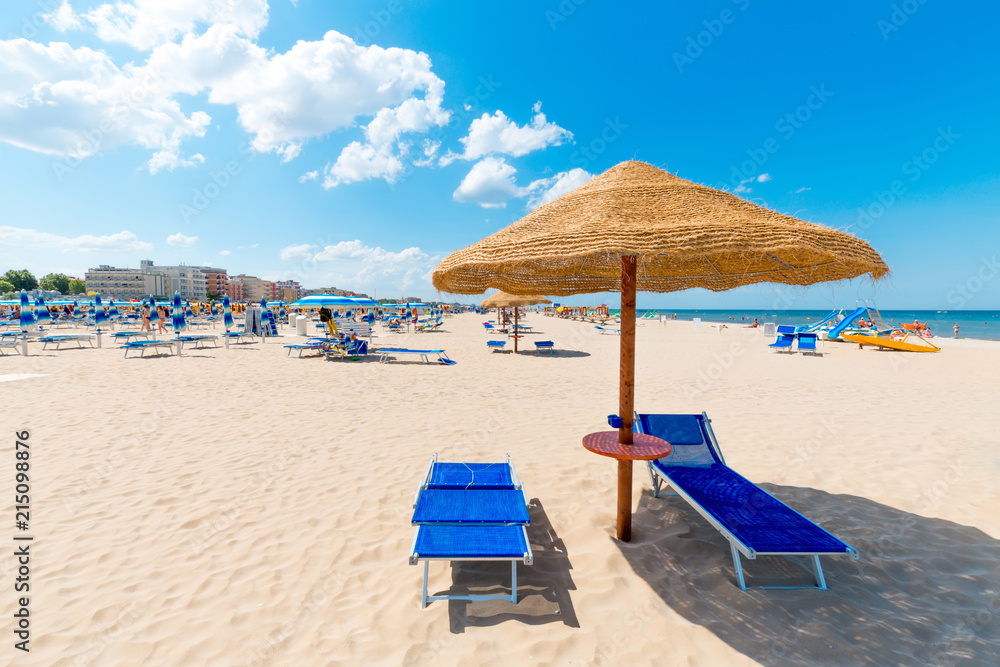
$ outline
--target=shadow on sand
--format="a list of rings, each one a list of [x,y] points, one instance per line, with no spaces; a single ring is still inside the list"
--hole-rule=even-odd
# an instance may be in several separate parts
[[[511,620],[533,625],[560,622],[570,627],[580,627],[569,592],[576,589],[571,574],[572,569],[564,543],[555,533],[540,501],[533,498],[529,503],[530,524],[528,534],[534,560],[533,565],[518,564],[518,605],[505,600],[469,601],[448,601],[451,633],[460,634],[469,626],[492,626]],[[510,565],[506,562],[466,562],[452,563],[453,586],[449,591],[453,594],[510,594]],[[483,582],[504,582],[500,585],[483,586]]]
[[[859,550],[860,560],[830,557],[821,558],[829,590],[740,590],[736,584],[728,542],[679,497],[655,497],[645,490],[633,520],[633,542],[617,543],[633,568],[671,608],[691,622],[706,627],[736,650],[763,664],[910,665],[1000,665],[1000,543],[978,529],[943,520],[911,514],[856,496],[830,494],[812,489],[761,484],[763,488]],[[778,564],[788,560],[773,557],[743,562],[749,585],[771,585],[775,575],[796,577],[792,585],[809,585],[813,580],[802,570]]]

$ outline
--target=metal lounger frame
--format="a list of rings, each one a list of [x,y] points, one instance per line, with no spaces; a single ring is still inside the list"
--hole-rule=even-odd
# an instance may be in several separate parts
[[[89,342],[91,347],[93,348],[93,335],[90,334],[76,335],[69,334],[66,338],[60,338],[55,340],[43,341],[43,350],[46,350],[48,344],[54,344],[57,351],[60,349],[61,344],[70,342],[74,342],[78,343],[77,347],[81,348],[85,347],[81,344],[85,341]]]
[[[143,341],[143,345],[133,345],[127,344],[120,346],[125,349],[124,357],[127,358],[128,352],[131,350],[140,350],[140,358],[143,358],[146,350],[152,348],[167,347],[170,351],[170,356],[174,355],[175,341],[159,340],[152,341]]]
[[[434,466],[438,461],[438,454],[435,452],[431,458],[424,476],[421,481],[420,485],[414,497],[413,508],[415,508],[420,492],[427,488]],[[515,489],[523,491],[521,482],[516,472],[509,453],[505,453],[504,462],[507,463],[510,469],[512,481]]]
[[[421,358],[422,362],[426,364],[430,363],[428,355],[430,353],[417,351],[398,349],[393,348],[387,351],[375,350],[374,353],[378,355],[378,363],[387,363],[391,361],[393,354],[418,354]],[[444,350],[437,352],[438,356],[438,360],[444,360],[451,361]]]
[[[852,547],[848,547],[848,552],[823,552],[806,554],[793,552],[759,552],[744,543],[709,513],[702,505],[697,502],[683,489],[674,484],[657,468],[653,465],[653,461],[647,461],[647,467],[654,490],[654,497],[660,497],[660,491],[664,486],[673,488],[677,493],[672,495],[682,497],[705,519],[726,538],[730,545],[737,582],[741,589],[745,591],[750,588],[789,590],[793,589],[814,588],[821,590],[828,590],[819,559],[820,555],[838,556],[847,555],[856,561],[860,554]],[[756,586],[748,587],[745,582],[740,556],[741,554],[750,560],[754,560],[759,556],[779,556],[798,559],[806,559],[809,563],[803,567],[814,576],[817,582],[817,586]],[[725,462],[707,414],[703,411],[702,415],[709,440],[709,444],[724,466]],[[640,425],[639,414],[635,412],[633,424]],[[805,520],[814,523],[793,509],[789,508]]]
[[[475,601],[499,599],[508,600],[517,605],[517,563],[521,561],[527,565],[533,564],[533,555],[527,535],[526,526],[522,525],[521,528],[528,551],[521,556],[513,558],[503,557],[434,557],[430,558],[421,556],[416,552],[416,542],[421,526],[417,526],[409,560],[410,565],[417,565],[421,559],[424,563],[421,602],[421,608],[425,608],[429,602],[440,600],[454,600]],[[428,595],[427,588],[429,563],[431,560],[452,562],[457,561],[511,561],[512,584],[511,595]]]

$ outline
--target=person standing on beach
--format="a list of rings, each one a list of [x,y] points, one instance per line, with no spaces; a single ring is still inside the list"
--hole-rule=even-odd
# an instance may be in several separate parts
[[[960,324],[956,323],[953,328],[954,330],[954,338],[959,338],[959,325]]]
[[[151,331],[150,309],[148,305],[143,307],[142,316],[143,323],[140,332]]]
[[[162,308],[159,306],[157,306],[158,320],[158,331],[161,333],[167,333],[166,329],[165,324],[167,314],[166,307]]]

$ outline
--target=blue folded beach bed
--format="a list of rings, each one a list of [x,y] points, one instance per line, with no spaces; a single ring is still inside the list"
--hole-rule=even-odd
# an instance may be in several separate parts
[[[532,554],[525,527],[530,523],[524,494],[509,457],[499,463],[457,463],[439,462],[434,454],[415,498],[412,524],[417,526],[409,561],[412,566],[424,561],[421,608],[435,600],[479,600],[506,599],[517,604],[517,561],[532,564]],[[512,582],[510,595],[427,595],[428,565],[431,560],[456,561],[511,561]]]
[[[504,352],[504,348],[507,341],[491,340],[486,342],[489,349],[493,352]]]
[[[412,354],[419,355],[424,364],[430,363],[429,359],[429,355],[437,355],[437,362],[447,365],[454,365],[456,362],[448,357],[443,349],[435,350],[415,350],[399,348],[381,348],[375,351],[379,356],[378,361],[381,363],[386,363],[392,360],[392,355],[403,354]]]
[[[662,486],[670,486],[729,541],[738,585],[746,590],[740,555],[752,560],[760,556],[806,557],[816,580],[816,588],[827,589],[819,559],[821,555],[846,555],[857,560],[856,550],[726,466],[706,413],[695,415],[637,414],[635,422],[638,432],[653,435],[671,443],[674,449],[669,456],[647,463],[655,497],[659,497]],[[803,588],[803,586],[763,587],[759,588]]]
[[[539,354],[545,353],[550,354],[554,354],[555,349],[553,341],[535,341],[534,344],[536,349],[536,353]]]
[[[207,343],[211,342],[213,347],[217,347],[218,336],[210,334],[189,334],[180,336],[174,339],[175,341],[179,340],[182,344],[182,349],[184,344],[189,344],[193,345],[195,349],[205,347]]]
[[[304,343],[285,345],[284,347],[288,349],[286,356],[290,356],[291,351],[295,350],[298,352],[297,357],[301,358],[303,351],[315,351],[324,352],[327,346],[333,342],[324,338],[313,338]]]
[[[239,331],[227,331],[221,335],[224,339],[233,340],[238,344],[257,343],[257,336],[251,332]]]
[[[21,345],[21,338],[16,335],[10,335],[4,334],[0,336],[0,355],[5,355],[4,349],[13,349],[16,353],[20,354],[19,346]]]
[[[63,334],[61,335],[49,335],[36,338],[35,340],[43,343],[43,350],[47,349],[49,344],[54,344],[56,350],[59,350],[61,345],[69,342],[73,342],[77,343],[77,347],[83,348],[83,342],[88,342],[92,348],[93,344],[94,334]]]
[[[619,335],[621,333],[620,329],[610,328],[604,327],[599,325],[595,325],[595,329],[597,329],[601,334],[605,334],[612,335],[610,334]]]

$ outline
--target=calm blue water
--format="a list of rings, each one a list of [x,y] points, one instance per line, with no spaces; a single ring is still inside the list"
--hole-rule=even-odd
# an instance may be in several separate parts
[[[933,336],[953,337],[955,324],[960,325],[959,337],[993,340],[1000,340],[1000,311],[942,311],[920,310],[880,310],[883,320],[889,326],[895,323],[927,322]],[[699,316],[703,321],[751,323],[756,316],[761,323],[772,322],[777,324],[800,325],[814,323],[829,314],[829,310],[674,310],[660,309],[652,312],[670,314],[677,313],[678,319],[687,321]],[[846,307],[845,314],[852,312],[855,307]],[[638,310],[640,316],[648,310]]]

